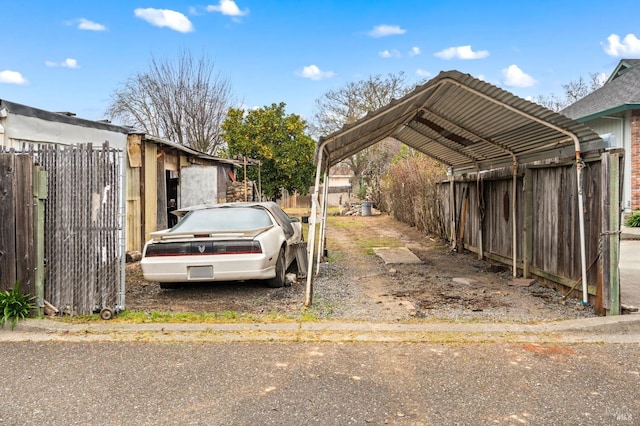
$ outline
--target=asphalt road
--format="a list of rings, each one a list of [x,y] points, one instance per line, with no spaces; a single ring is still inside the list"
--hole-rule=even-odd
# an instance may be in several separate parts
[[[631,425],[640,423],[640,361],[638,344],[551,344],[505,343],[460,344],[402,343],[119,343],[3,342],[2,347],[3,367],[0,371],[0,425],[134,424],[139,425],[344,425],[355,424],[445,425],[458,424]]]
[[[622,240],[620,243],[620,277],[621,299],[622,303],[640,308],[640,240]]]

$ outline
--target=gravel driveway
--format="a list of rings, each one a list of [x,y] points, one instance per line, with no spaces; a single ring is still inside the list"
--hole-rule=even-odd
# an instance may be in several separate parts
[[[426,236],[386,215],[328,217],[327,228],[328,260],[321,264],[319,277],[314,281],[313,306],[309,309],[304,309],[305,281],[301,280],[288,287],[277,289],[267,288],[259,282],[239,282],[186,285],[182,289],[162,290],[158,284],[144,281],[138,263],[127,264],[127,310],[138,311],[215,313],[229,317],[272,317],[298,319],[304,315],[319,319],[359,321],[483,321],[529,322],[579,318],[595,316],[591,308],[581,307],[578,299],[563,299],[561,294],[535,283],[527,287],[510,286],[511,272],[500,266],[477,260],[476,254],[452,252],[444,242]],[[407,247],[422,260],[422,264],[403,264],[387,265],[373,253],[372,247]]]

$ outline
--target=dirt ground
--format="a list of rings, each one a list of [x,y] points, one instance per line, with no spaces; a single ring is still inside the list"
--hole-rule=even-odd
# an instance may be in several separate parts
[[[328,259],[321,264],[321,273],[314,283],[314,315],[322,319],[334,319],[396,321],[430,319],[528,322],[586,317],[595,315],[589,307],[580,306],[579,300],[563,298],[561,294],[535,283],[525,287],[511,285],[511,271],[501,266],[478,260],[476,254],[452,252],[446,243],[425,235],[385,215],[370,216],[330,217],[328,221],[326,244]],[[127,282],[126,305],[128,311],[190,312],[261,316],[282,316],[299,319],[304,313],[305,279],[300,279],[291,286],[278,289],[267,288],[259,282],[235,282],[186,285],[182,288],[169,290],[160,289],[159,284],[144,281],[138,262],[127,264]],[[408,247],[424,263],[385,265],[381,259],[372,253],[371,247]]]

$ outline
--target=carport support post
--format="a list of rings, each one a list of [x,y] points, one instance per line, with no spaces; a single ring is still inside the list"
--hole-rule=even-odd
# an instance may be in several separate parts
[[[456,214],[455,199],[455,182],[452,168],[449,168],[447,173],[449,176],[450,185],[449,198],[450,227],[450,235],[451,241],[452,247],[451,245],[452,250],[456,250],[457,246],[456,229],[456,223],[455,218]]]
[[[313,277],[313,260],[315,244],[315,236],[316,220],[318,200],[318,193],[320,181],[320,174],[322,170],[323,153],[325,145],[329,141],[325,141],[318,149],[317,166],[314,191],[312,198],[312,204],[311,213],[309,221],[308,244],[308,266],[304,306],[307,307],[311,306],[313,289],[312,283]]]
[[[513,267],[513,278],[517,277],[517,205],[516,201],[517,185],[517,178],[518,164],[514,160],[513,167],[512,194],[512,245]]]
[[[584,209],[583,178],[583,173],[584,163],[580,155],[580,151],[576,149],[576,175],[577,181],[578,203],[579,222],[580,234],[581,265],[583,298],[583,303],[588,305],[587,269],[586,264],[586,251]]]
[[[316,275],[320,274],[319,273],[320,265],[324,251],[325,246],[324,242],[325,236],[326,222],[328,199],[327,201],[328,196],[329,178],[326,169],[323,176],[323,195],[321,203],[321,220],[320,233],[318,241],[318,248],[316,268]]]

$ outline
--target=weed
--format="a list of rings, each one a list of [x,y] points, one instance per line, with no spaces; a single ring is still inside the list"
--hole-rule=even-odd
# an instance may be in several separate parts
[[[0,292],[0,327],[4,327],[4,324],[11,320],[11,329],[13,330],[18,321],[25,319],[36,306],[32,303],[36,299],[32,296],[19,293],[20,282],[18,280],[15,284],[12,290],[8,290]]]

